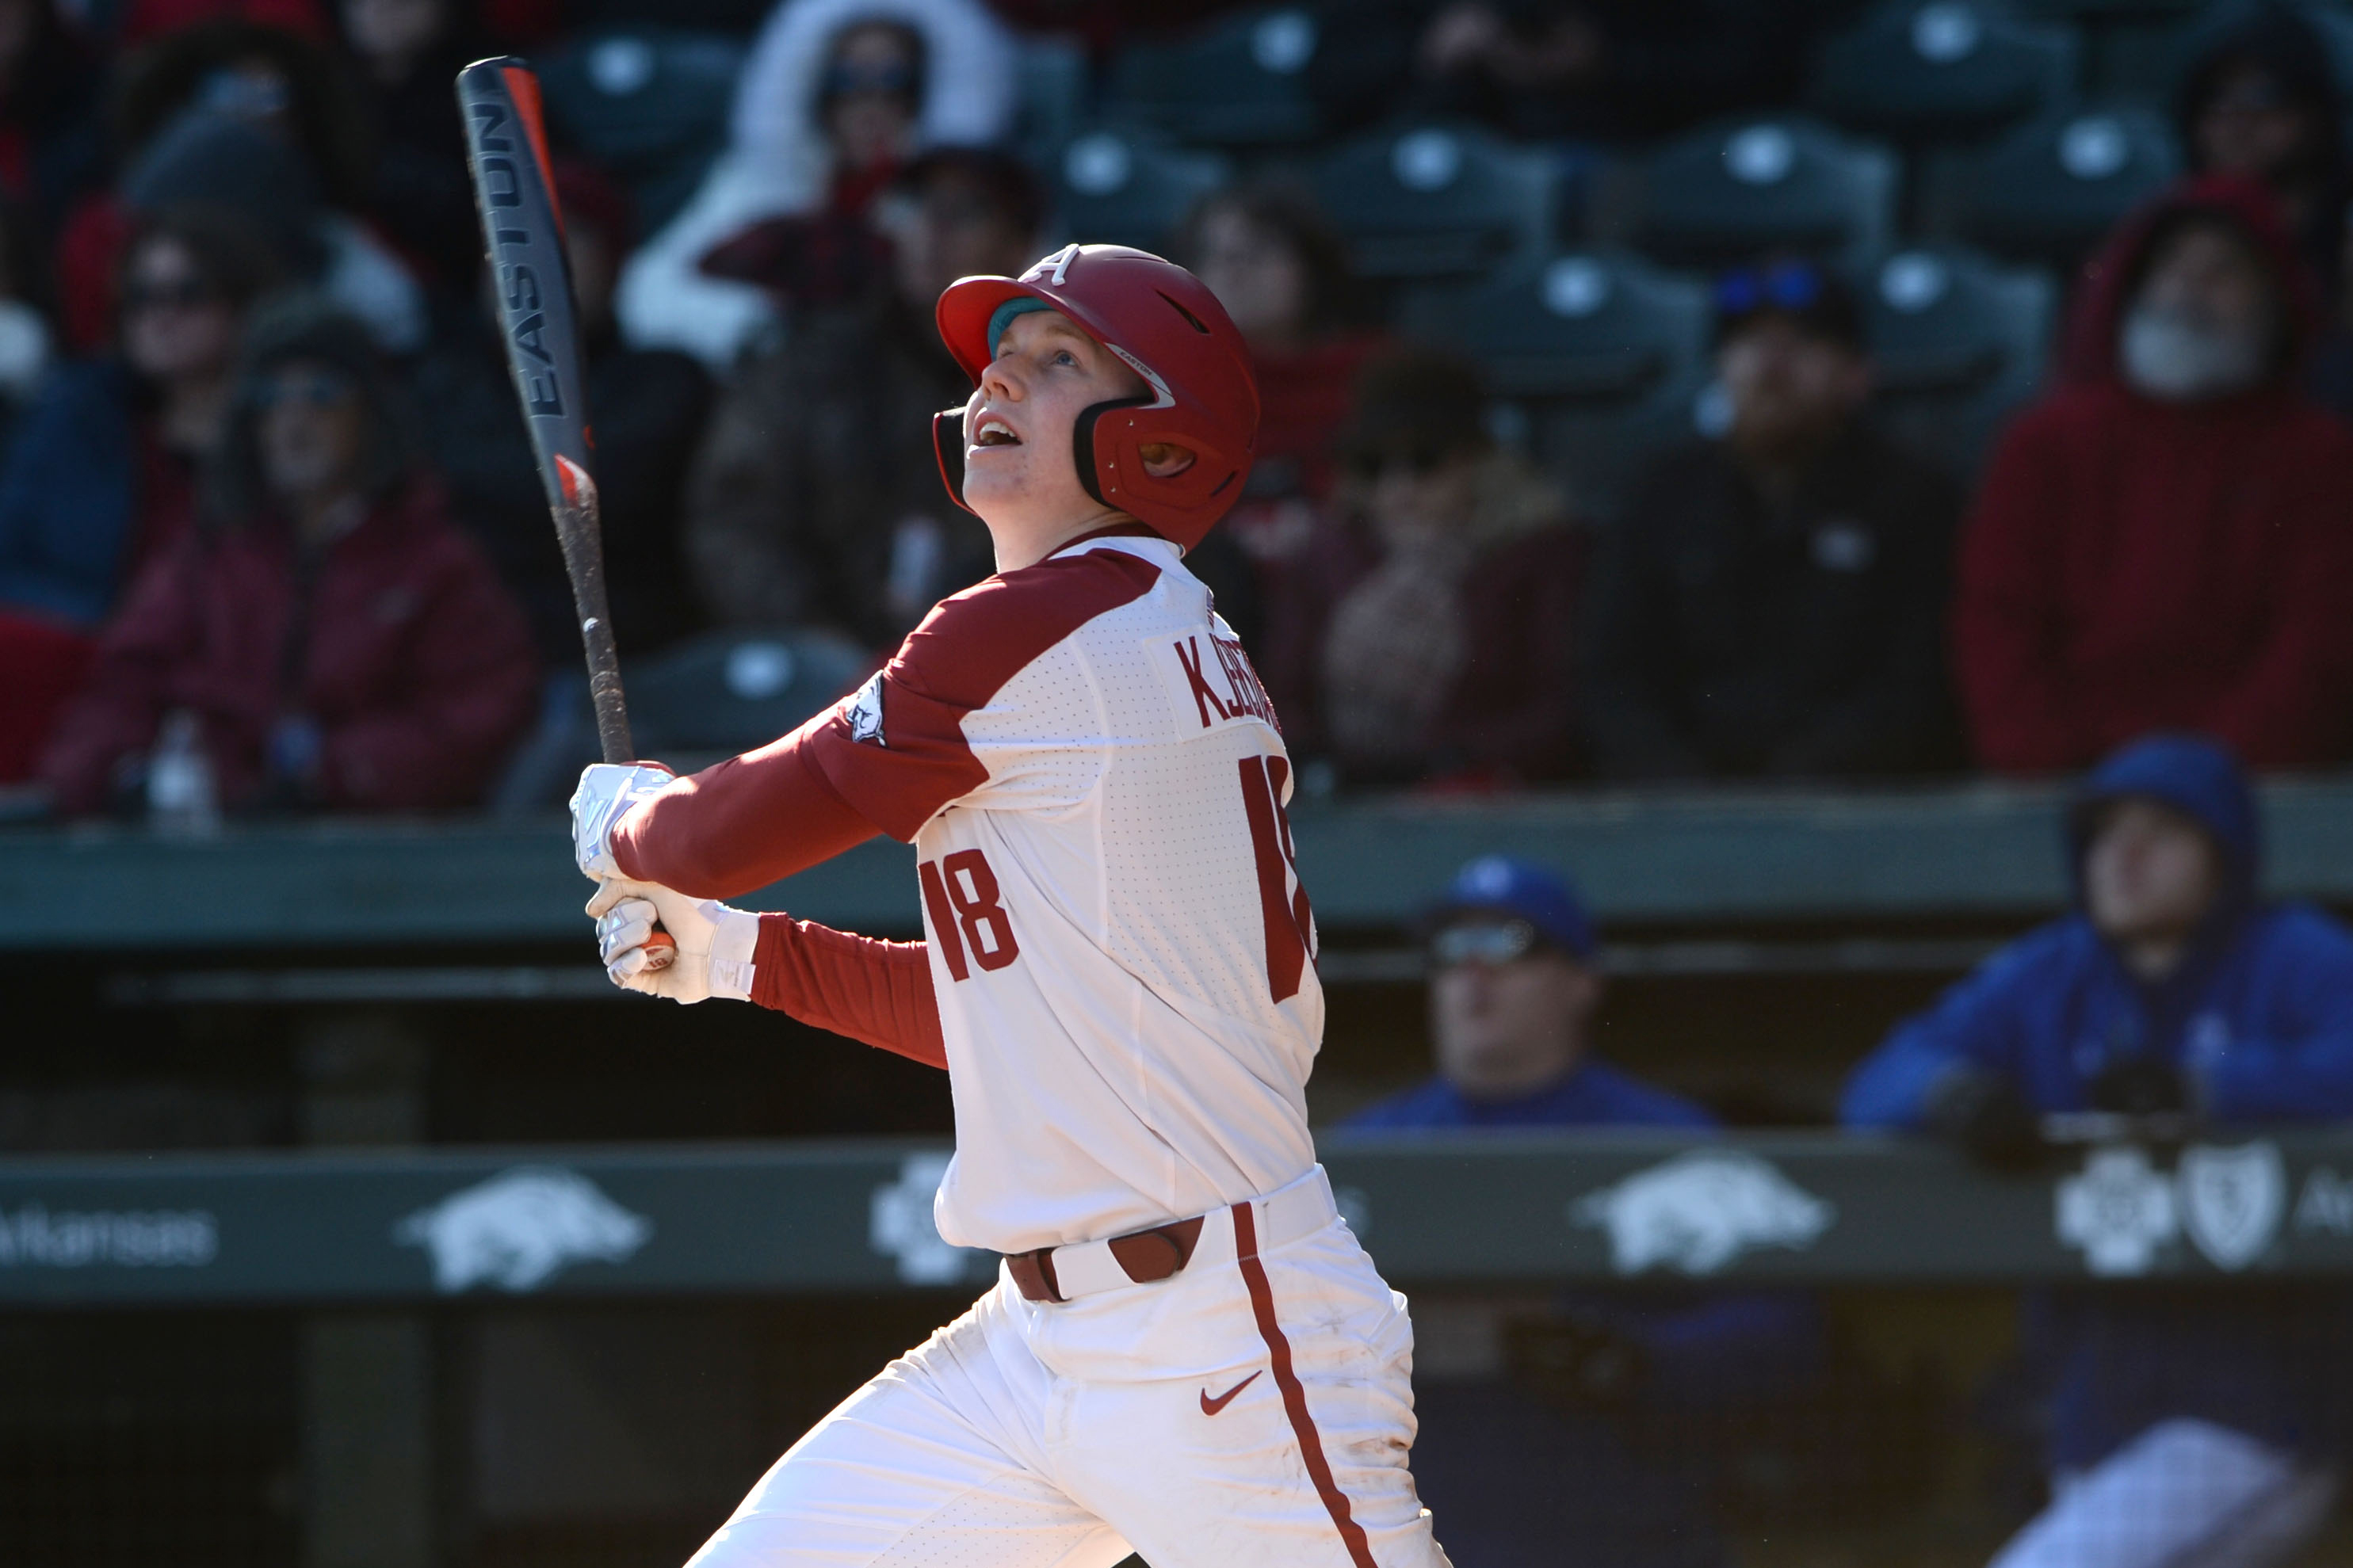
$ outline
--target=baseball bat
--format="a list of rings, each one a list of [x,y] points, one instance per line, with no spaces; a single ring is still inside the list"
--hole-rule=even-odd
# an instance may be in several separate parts
[[[593,474],[594,438],[586,407],[581,339],[546,141],[538,79],[524,60],[497,57],[466,65],[456,76],[455,91],[466,135],[470,177],[493,283],[501,342],[566,568],[584,647],[602,759],[611,764],[636,761],[607,603],[597,489]],[[648,950],[656,968],[667,963],[672,939],[659,931]]]

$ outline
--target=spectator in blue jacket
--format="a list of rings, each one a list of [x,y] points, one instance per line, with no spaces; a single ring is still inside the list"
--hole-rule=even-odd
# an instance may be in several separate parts
[[[2077,910],[2021,939],[1895,1032],[1852,1078],[1841,1110],[1849,1126],[1941,1131],[1994,1165],[2023,1164],[2037,1155],[2042,1115],[2086,1110],[2176,1114],[2223,1122],[2334,1120],[2353,1114],[2353,933],[2312,907],[2261,900],[2258,817],[2241,768],[2221,745],[2200,737],[2158,735],[2126,746],[2090,774],[2066,820]],[[2347,1401],[2344,1292],[2331,1289],[2242,1287],[2227,1293],[2126,1287],[2039,1300],[2029,1323],[2055,1375],[2049,1425],[2054,1500],[1998,1558],[1999,1568],[2042,1568],[2094,1560],[2105,1565],[2270,1563],[2291,1554],[2325,1518],[2337,1484]]]
[[[1552,1315],[1509,1326],[1509,1365],[1467,1377],[1426,1356],[1418,1384],[1417,1486],[1438,1517],[1456,1568],[1511,1568],[1538,1561],[1556,1568],[1706,1568],[1725,1559],[1706,1507],[1716,1458],[1707,1437],[1730,1413],[1780,1402],[1807,1384],[1820,1363],[1820,1323],[1810,1300],[1790,1293],[1654,1290],[1637,1295],[1577,1291]],[[1707,1133],[1716,1125],[1706,1110],[1591,1057],[1590,1031],[1603,989],[1596,930],[1567,882],[1530,861],[1493,855],[1465,865],[1430,914],[1430,1024],[1439,1073],[1427,1083],[1368,1108],[1345,1124],[1349,1131],[1645,1127]],[[1686,1435],[1666,1454],[1639,1452],[1629,1431],[1651,1422]],[[1489,1321],[1472,1330],[1500,1344],[1507,1325]]]

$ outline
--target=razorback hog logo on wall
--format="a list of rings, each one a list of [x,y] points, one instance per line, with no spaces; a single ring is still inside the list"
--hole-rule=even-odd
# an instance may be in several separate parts
[[[1610,1239],[1613,1268],[1620,1274],[1637,1274],[1659,1266],[1694,1276],[1715,1273],[1748,1251],[1763,1247],[1803,1249],[1810,1247],[1835,1221],[1835,1206],[1799,1187],[1770,1162],[1743,1151],[1699,1150],[1678,1155],[1583,1196],[1569,1205],[1573,1223],[1606,1228]]]
[[[432,1257],[437,1289],[455,1293],[481,1282],[515,1292],[532,1290],[571,1264],[587,1261],[623,1263],[652,1237],[650,1220],[620,1206],[586,1177],[561,1167],[525,1167],[504,1172],[407,1215],[394,1230],[396,1243],[426,1247]]]
[[[1240,642],[1211,633],[1205,649],[1198,634],[1176,637],[1170,644],[1182,686],[1181,713],[1188,707],[1205,731],[1217,723],[1252,717],[1281,731],[1281,725],[1272,705]],[[1213,670],[1219,679],[1209,679]]]

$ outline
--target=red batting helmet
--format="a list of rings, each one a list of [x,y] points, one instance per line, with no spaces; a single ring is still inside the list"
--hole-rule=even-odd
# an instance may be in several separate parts
[[[1081,412],[1073,430],[1076,470],[1088,493],[1189,550],[1239,499],[1251,459],[1261,411],[1255,378],[1242,336],[1209,289],[1186,269],[1146,252],[1114,245],[1071,245],[1034,264],[1018,279],[971,276],[944,289],[935,310],[939,330],[951,354],[976,384],[996,349],[987,340],[990,321],[1006,301],[1027,296],[1060,312],[1138,372],[1149,387],[1144,396],[1099,403]],[[938,415],[934,432],[944,479],[958,505],[963,506],[963,409]],[[1196,461],[1183,472],[1163,479],[1147,477],[1138,448],[1166,442],[1191,450]]]

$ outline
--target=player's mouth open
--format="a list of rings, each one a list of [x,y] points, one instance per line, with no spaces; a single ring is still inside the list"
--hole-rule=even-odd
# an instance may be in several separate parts
[[[1021,445],[1020,439],[1005,421],[995,416],[985,416],[975,428],[972,442],[973,446],[982,448]]]

